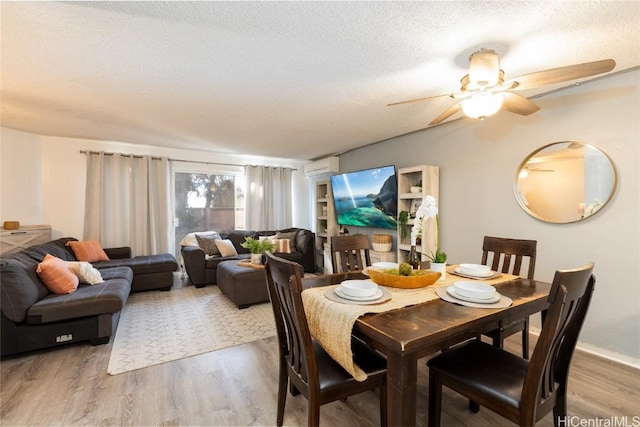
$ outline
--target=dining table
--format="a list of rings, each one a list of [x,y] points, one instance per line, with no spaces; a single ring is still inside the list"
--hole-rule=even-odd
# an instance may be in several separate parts
[[[418,360],[478,336],[483,332],[499,328],[502,323],[523,318],[545,310],[548,306],[547,298],[551,287],[550,283],[503,274],[489,280],[479,280],[495,287],[501,298],[508,303],[489,307],[480,307],[469,304],[463,305],[445,300],[443,290],[457,280],[470,280],[455,274],[457,265],[447,266],[446,279],[420,289],[395,289],[386,287],[391,296],[389,300],[377,305],[359,305],[329,301],[332,290],[345,280],[369,278],[361,272],[323,275],[303,279],[303,302],[312,335],[332,357],[357,379],[364,374],[346,358],[336,348],[336,340],[345,342],[353,334],[387,357],[387,420],[389,426],[411,426],[416,424]],[[340,317],[349,319],[351,329],[335,321]]]

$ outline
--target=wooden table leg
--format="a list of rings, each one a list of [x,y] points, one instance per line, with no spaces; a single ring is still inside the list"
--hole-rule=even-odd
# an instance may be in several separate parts
[[[416,426],[417,377],[417,360],[414,354],[404,355],[393,353],[387,355],[387,402],[388,426]]]

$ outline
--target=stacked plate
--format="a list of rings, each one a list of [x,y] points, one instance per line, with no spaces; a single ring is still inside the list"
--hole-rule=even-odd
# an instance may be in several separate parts
[[[500,295],[493,286],[478,282],[464,281],[457,281],[447,288],[447,293],[454,298],[464,301],[476,303],[481,303],[491,304],[500,301]]]
[[[497,273],[491,270],[489,266],[478,264],[465,264],[463,263],[454,269],[454,272],[460,275],[468,277],[475,278],[485,279],[493,276]]]
[[[382,297],[383,293],[381,288],[375,283],[370,280],[345,280],[334,290],[335,294],[344,299],[355,301],[373,301]]]

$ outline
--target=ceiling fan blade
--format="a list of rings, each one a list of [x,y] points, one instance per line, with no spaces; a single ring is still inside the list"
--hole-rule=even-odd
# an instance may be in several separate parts
[[[508,92],[504,92],[504,101],[502,105],[502,109],[508,111],[525,116],[534,113],[540,109],[540,107],[534,103],[520,95],[514,93]]]
[[[551,84],[563,82],[604,73],[612,70],[616,64],[614,60],[610,59],[602,60],[545,70],[523,75],[510,80],[503,85],[512,89],[523,90]]]
[[[453,98],[455,94],[444,94],[442,95],[438,95],[420,98],[402,101],[393,103],[387,104],[387,106],[393,106],[405,104],[421,102],[432,99],[444,97],[448,97]]]
[[[448,109],[446,110],[433,120],[429,123],[429,126],[435,125],[440,123],[456,113],[461,110],[461,102],[459,102]]]

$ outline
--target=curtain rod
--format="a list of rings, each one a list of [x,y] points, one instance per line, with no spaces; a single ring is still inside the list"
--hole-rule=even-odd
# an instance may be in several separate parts
[[[248,166],[263,166],[265,165],[242,164],[227,163],[199,161],[168,158],[169,161],[191,163],[212,165],[233,166],[245,167]],[[144,155],[138,155],[122,153],[108,152],[102,152],[106,155],[118,155],[136,158],[142,158]],[[97,151],[85,150],[80,150],[80,154],[101,154]],[[155,156],[151,156],[151,159],[159,160],[162,158]],[[292,171],[297,171],[297,168],[288,168],[294,170]]]

